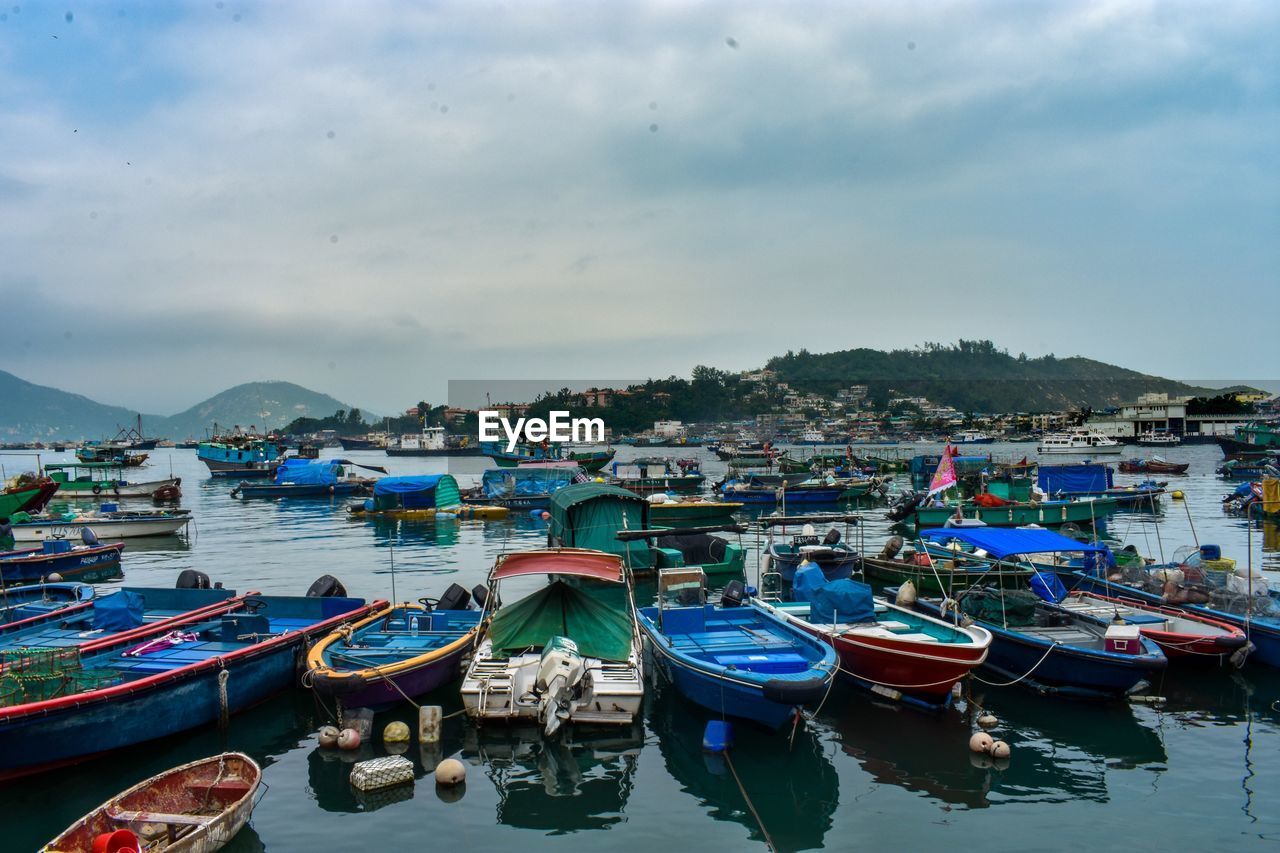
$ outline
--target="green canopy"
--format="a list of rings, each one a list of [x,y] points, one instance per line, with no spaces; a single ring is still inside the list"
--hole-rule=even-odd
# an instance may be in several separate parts
[[[575,642],[583,656],[610,661],[627,661],[632,647],[632,624],[626,610],[610,607],[593,597],[590,589],[570,586],[562,581],[557,581],[513,604],[500,607],[491,621],[488,633],[495,657],[502,658],[531,648],[540,649],[554,636],[564,636]]]
[[[554,546],[592,549],[618,555],[633,569],[650,569],[654,561],[648,543],[644,541],[620,542],[616,537],[617,531],[647,529],[649,505],[645,499],[633,492],[616,486],[596,483],[583,483],[563,487],[552,496],[550,508],[549,541]]]

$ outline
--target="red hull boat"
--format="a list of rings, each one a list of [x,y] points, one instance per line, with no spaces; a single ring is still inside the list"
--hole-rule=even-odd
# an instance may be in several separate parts
[[[1175,607],[1150,604],[1129,599],[1109,597],[1089,592],[1075,591],[1059,604],[1072,612],[1085,612],[1103,618],[1117,619],[1138,627],[1142,635],[1157,644],[1170,660],[1178,659],[1183,662],[1206,661],[1222,662],[1237,654],[1247,654],[1248,638],[1242,630],[1228,623],[1197,614],[1191,614]]]
[[[1185,474],[1189,467],[1189,463],[1172,463],[1156,459],[1150,460],[1124,460],[1119,463],[1119,470],[1124,473],[1147,474]]]

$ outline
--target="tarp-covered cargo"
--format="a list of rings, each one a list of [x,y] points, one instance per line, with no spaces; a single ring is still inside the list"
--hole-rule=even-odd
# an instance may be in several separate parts
[[[1093,494],[1105,491],[1113,486],[1112,470],[1106,465],[1085,463],[1086,464],[1041,465],[1038,470],[1038,486],[1049,495]]]
[[[408,509],[425,509],[449,507],[460,505],[461,499],[457,482],[453,476],[447,474],[431,475],[384,477],[375,482],[373,501],[373,510]]]
[[[621,542],[616,538],[618,531],[648,529],[649,502],[631,491],[615,486],[596,483],[583,483],[565,487],[552,495],[548,539],[551,546],[595,549],[620,556],[633,569],[652,568],[652,557],[649,545],[645,541]]]
[[[486,470],[482,476],[481,485],[484,496],[493,499],[502,499],[516,497],[529,497],[550,495],[573,483],[581,470],[576,467],[520,467],[507,469],[498,468]]]
[[[488,633],[495,657],[503,658],[531,649],[540,649],[553,637],[562,636],[574,640],[583,656],[611,661],[626,661],[632,649],[633,624],[625,606],[611,606],[592,594],[592,581],[582,581],[582,588],[558,580],[519,601],[499,608],[491,621]]]
[[[318,485],[322,486],[335,485],[342,472],[342,463],[337,460],[316,461],[289,459],[276,470],[275,485]]]

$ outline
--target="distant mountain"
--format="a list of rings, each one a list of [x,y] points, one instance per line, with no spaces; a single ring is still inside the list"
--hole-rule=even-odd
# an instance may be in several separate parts
[[[867,386],[872,400],[884,401],[891,397],[926,397],[932,403],[952,406],[961,411],[987,413],[1055,411],[1083,407],[1098,409],[1136,400],[1141,393],[1163,392],[1173,395],[1212,395],[1222,392],[1141,373],[1083,357],[1069,358],[1012,356],[989,341],[962,341],[953,346],[931,345],[912,350],[882,351],[862,348],[815,355],[804,350],[771,359],[767,366],[782,381],[799,390],[826,394],[854,384]]]
[[[351,407],[334,398],[288,382],[270,381],[243,384],[222,392],[178,414],[170,417],[142,414],[142,428],[145,435],[176,439],[203,437],[215,422],[222,427],[254,425],[261,430],[281,427],[300,416],[323,417]],[[31,383],[0,370],[0,442],[58,439],[70,440],[110,438],[122,427],[134,427],[138,413],[130,409],[102,404],[81,395]],[[375,415],[366,412],[367,419],[375,419]]]
[[[334,414],[338,410],[348,410],[350,406],[332,397],[289,382],[279,381],[262,381],[242,384],[222,392],[180,413],[161,420],[157,426],[158,434],[177,440],[189,437],[201,438],[216,423],[221,427],[230,428],[236,424],[247,430],[251,425],[262,431],[281,428],[299,417],[322,417]]]
[[[129,409],[99,403],[81,395],[31,383],[0,370],[0,442],[23,441],[56,438],[101,438],[114,436],[120,428],[134,426],[138,412]],[[149,434],[160,419],[156,416],[143,415],[143,429]]]

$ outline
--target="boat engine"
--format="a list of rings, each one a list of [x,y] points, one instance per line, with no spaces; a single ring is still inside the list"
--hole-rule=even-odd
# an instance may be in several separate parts
[[[570,717],[572,699],[586,672],[584,661],[575,642],[566,637],[557,636],[551,638],[542,651],[534,689],[539,697],[539,716],[547,736],[553,735],[564,721]]]

